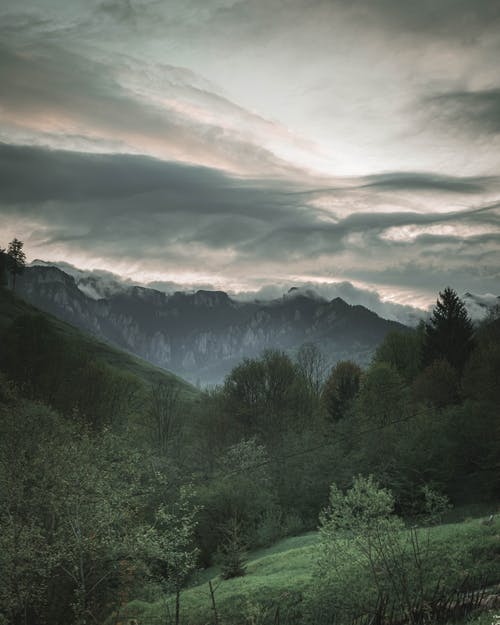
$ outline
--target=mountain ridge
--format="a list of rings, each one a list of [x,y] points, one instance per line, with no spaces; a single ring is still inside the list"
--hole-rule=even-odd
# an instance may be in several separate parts
[[[220,382],[235,364],[244,358],[257,356],[265,349],[280,349],[293,353],[305,342],[317,343],[332,361],[349,358],[366,365],[375,348],[390,330],[404,330],[407,326],[382,318],[362,305],[350,305],[339,297],[329,300],[296,290],[270,301],[243,302],[235,300],[223,291],[198,290],[194,292],[175,292],[171,294],[133,284],[106,297],[94,299],[79,288],[75,279],[58,267],[37,265],[26,268],[18,283],[19,293],[29,301],[56,316],[152,363],[190,380],[211,384]]]

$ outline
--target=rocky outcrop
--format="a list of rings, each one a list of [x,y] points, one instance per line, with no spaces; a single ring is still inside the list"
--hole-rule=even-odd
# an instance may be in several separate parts
[[[389,330],[405,328],[401,324],[383,319],[362,306],[352,306],[339,298],[330,301],[294,292],[274,301],[241,303],[232,299],[224,292],[200,290],[194,293],[179,292],[170,295],[148,288],[131,286],[97,299],[79,288],[74,278],[56,267],[37,266],[27,268],[19,282],[19,293],[35,305],[103,339],[192,381],[199,380],[204,383],[218,383],[241,358],[257,356],[265,349],[274,348],[294,352],[305,342],[316,342],[332,361],[349,358],[366,365],[377,346]]]

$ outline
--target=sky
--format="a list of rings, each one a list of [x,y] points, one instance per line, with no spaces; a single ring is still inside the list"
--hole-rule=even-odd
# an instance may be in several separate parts
[[[426,308],[447,284],[459,292],[500,293],[500,0],[41,0],[4,0],[0,6],[0,246],[15,236],[23,240],[28,258],[69,263],[83,269],[108,271],[135,282],[222,289],[232,292],[270,294],[291,286],[310,285],[327,294],[340,285],[370,294],[382,301]]]

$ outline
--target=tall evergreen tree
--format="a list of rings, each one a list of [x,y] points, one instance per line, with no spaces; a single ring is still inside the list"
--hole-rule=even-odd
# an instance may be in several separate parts
[[[439,359],[446,359],[460,374],[474,346],[474,327],[463,302],[452,288],[448,287],[444,291],[439,293],[439,297],[433,310],[430,320],[425,327],[424,364],[428,365]]]
[[[12,290],[15,291],[16,283],[16,277],[23,272],[26,264],[26,256],[23,250],[23,242],[15,238],[8,245],[7,255],[9,258],[9,269],[12,276]]]
[[[7,262],[8,258],[5,252],[7,251],[4,248],[0,247],[0,287],[7,285]]]

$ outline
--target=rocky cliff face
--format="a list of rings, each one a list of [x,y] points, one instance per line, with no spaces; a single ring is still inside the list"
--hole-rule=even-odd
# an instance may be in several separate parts
[[[219,382],[241,358],[256,356],[269,347],[293,352],[306,342],[316,343],[332,362],[347,358],[366,364],[377,346],[389,330],[405,328],[401,324],[383,319],[362,306],[351,306],[339,298],[329,301],[292,292],[280,299],[268,302],[238,303],[223,292],[201,291],[194,293],[175,293],[170,295],[151,289],[133,286],[99,299],[92,298],[79,287],[74,278],[55,267],[38,266],[27,268],[19,282],[19,293],[35,305],[103,339],[190,380],[210,384]]]

